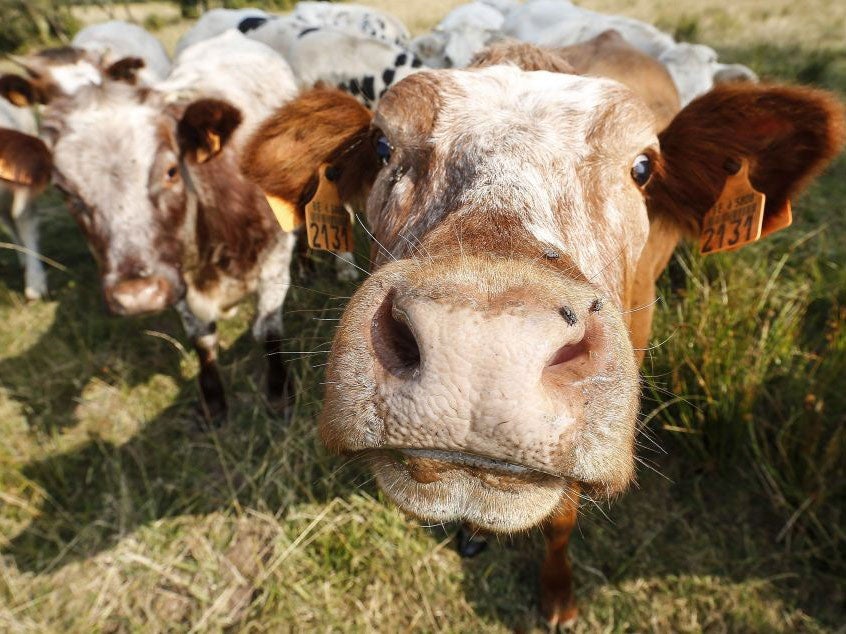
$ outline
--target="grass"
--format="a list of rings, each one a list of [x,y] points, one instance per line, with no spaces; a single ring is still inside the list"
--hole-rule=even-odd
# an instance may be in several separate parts
[[[267,415],[262,393],[262,355],[248,335],[250,306],[221,327],[223,372],[234,413],[225,429],[202,434],[194,422],[196,363],[172,314],[129,320],[104,315],[92,259],[58,199],[46,196],[43,252],[69,269],[50,271],[51,299],[39,304],[25,304],[16,257],[0,250],[0,631],[468,631],[543,631],[534,606],[542,543],[537,533],[502,540],[472,561],[457,557],[447,529],[422,527],[385,502],[365,470],[325,454],[315,434],[324,354],[333,322],[353,288],[333,282],[331,261],[319,257],[319,277],[294,289],[287,302],[287,351],[292,353],[291,367],[301,385],[293,418],[286,422]],[[644,458],[659,474],[642,467],[637,487],[609,506],[584,508],[572,550],[582,611],[578,631],[835,632],[845,621],[846,396],[842,383],[846,368],[846,161],[843,157],[797,202],[795,227],[735,254],[703,257],[682,248],[662,280],[652,352],[644,367]],[[764,77],[807,81],[846,93],[846,46],[842,38],[843,10],[814,3],[743,1],[735,3],[598,0],[591,7],[650,19],[717,47],[726,58],[746,63]],[[404,4],[394,5],[417,31],[439,17]]]

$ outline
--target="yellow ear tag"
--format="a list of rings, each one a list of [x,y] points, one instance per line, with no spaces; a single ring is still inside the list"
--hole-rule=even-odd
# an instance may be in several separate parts
[[[342,203],[335,183],[326,177],[327,164],[322,164],[319,171],[319,183],[314,196],[305,208],[308,241],[310,248],[338,252],[349,252],[353,250],[353,235],[352,218]]]
[[[278,197],[265,193],[265,197],[279,224],[285,232],[292,232],[302,225],[303,221],[302,215],[298,211],[296,206],[290,202]]]
[[[5,97],[14,105],[21,108],[27,107],[31,105],[26,97],[21,93],[17,91],[10,91]]]
[[[752,187],[749,178],[748,162],[744,159],[737,173],[728,177],[722,191],[715,204],[703,217],[700,239],[700,253],[706,254],[737,249],[747,244],[758,241],[761,237],[766,196]]]

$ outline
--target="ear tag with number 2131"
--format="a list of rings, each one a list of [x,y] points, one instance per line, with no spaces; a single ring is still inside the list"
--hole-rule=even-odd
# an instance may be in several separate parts
[[[312,199],[305,207],[306,227],[308,238],[308,243],[311,248],[337,252],[349,252],[353,250],[353,230],[351,216],[342,203],[335,183],[326,176],[328,165],[322,164],[319,171],[319,181],[317,189]]]
[[[728,177],[721,193],[714,205],[703,217],[700,239],[700,253],[705,254],[734,250],[790,225],[792,221],[792,213],[789,200],[777,213],[770,214],[765,218],[764,212],[766,195],[754,189],[749,179],[749,163],[744,158],[737,173]]]

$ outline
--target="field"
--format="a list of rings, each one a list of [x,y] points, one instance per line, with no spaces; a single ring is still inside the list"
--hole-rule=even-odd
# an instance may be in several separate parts
[[[249,334],[250,307],[222,326],[222,369],[233,409],[228,425],[216,432],[199,431],[195,417],[197,364],[173,314],[124,320],[104,314],[94,262],[59,198],[51,193],[39,202],[45,212],[43,254],[51,260],[49,301],[26,303],[16,254],[0,247],[0,631],[544,631],[534,603],[543,541],[534,533],[496,541],[476,559],[461,560],[452,546],[453,527],[426,527],[405,517],[384,500],[364,469],[326,454],[315,433],[325,355],[335,319],[354,288],[334,282],[332,261],[317,256],[319,276],[294,288],[286,303],[286,351],[301,390],[290,421],[269,415],[262,394],[262,355]],[[795,205],[795,226],[739,253],[702,258],[688,248],[680,249],[663,278],[652,347],[644,368],[639,484],[613,503],[584,507],[572,549],[581,613],[577,631],[736,632],[842,631],[846,622],[846,201],[846,159],[842,156]],[[773,0],[587,0],[584,6],[650,20],[679,37],[711,44],[725,60],[746,63],[766,79],[813,84],[846,93],[846,2]],[[395,11],[417,32],[433,24],[457,1],[416,2],[377,0],[371,4]],[[167,11],[164,4],[131,7],[136,18]],[[161,33],[170,46],[183,25],[169,23]],[[367,266],[364,234],[358,261]],[[102,13],[86,10],[82,19],[97,19]]]

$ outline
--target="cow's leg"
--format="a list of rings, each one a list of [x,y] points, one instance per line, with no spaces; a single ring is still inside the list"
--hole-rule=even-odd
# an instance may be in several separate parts
[[[541,569],[540,580],[540,601],[542,613],[549,623],[554,626],[568,626],[574,623],[578,613],[572,587],[572,572],[568,554],[569,539],[577,518],[577,508],[578,488],[572,488],[553,517],[544,526],[544,533],[546,541],[546,555]]]
[[[462,523],[460,526],[456,535],[456,548],[461,557],[466,558],[472,558],[476,556],[486,549],[488,544],[485,534],[481,532],[468,523]]]
[[[291,232],[281,237],[262,266],[259,278],[257,315],[253,328],[253,333],[256,339],[264,344],[267,361],[267,394],[271,406],[278,411],[284,411],[290,404],[294,391],[282,350],[283,323],[282,316],[282,307],[290,285],[290,270],[292,257],[297,237]]]
[[[338,258],[336,262],[336,276],[338,281],[347,282],[359,280],[359,271],[355,263],[354,256],[352,252],[343,252],[338,254]]]
[[[191,312],[186,303],[182,301],[177,304],[177,310],[181,319],[186,333],[198,355],[200,364],[199,381],[201,396],[201,406],[204,419],[209,423],[215,425],[222,423],[226,415],[227,407],[225,394],[217,363],[218,341],[215,322],[204,322]]]
[[[30,192],[25,189],[17,189],[13,192],[10,213],[10,218],[13,229],[12,233],[16,241],[24,249],[19,258],[24,268],[24,292],[27,299],[36,300],[46,296],[47,290],[46,275],[42,261],[38,258],[39,248],[39,240],[38,219],[34,209],[30,205]]]

